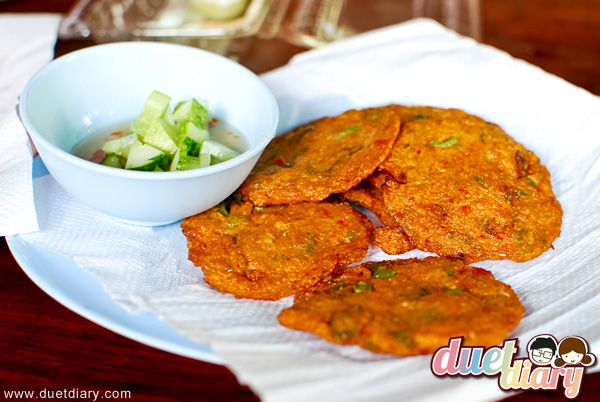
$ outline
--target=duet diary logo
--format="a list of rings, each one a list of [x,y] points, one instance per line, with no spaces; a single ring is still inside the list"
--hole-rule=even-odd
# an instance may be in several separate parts
[[[451,338],[447,347],[443,347],[437,350],[431,361],[431,370],[435,376],[498,376],[499,387],[504,390],[557,390],[560,383],[564,388],[565,396],[570,399],[576,398],[580,393],[585,368],[595,363],[595,356],[590,351],[586,340],[577,336],[564,337],[559,344],[552,335],[545,334],[534,337],[530,340],[527,347],[528,353],[528,358],[514,358],[518,350],[517,339],[507,339],[502,346],[494,346],[489,348],[470,346],[462,346],[463,337]]]

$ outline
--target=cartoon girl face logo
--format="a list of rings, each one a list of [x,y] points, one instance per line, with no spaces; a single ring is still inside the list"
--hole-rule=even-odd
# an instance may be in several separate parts
[[[542,335],[532,338],[529,343],[527,348],[529,353],[529,358],[534,364],[542,366],[551,364],[555,356],[557,348],[557,343],[555,338],[551,335]]]
[[[584,366],[591,366],[595,361],[595,355],[588,353],[589,348],[586,341],[582,338],[574,336],[570,336],[562,339],[558,348],[560,357],[554,361],[553,366],[558,367],[562,367],[566,365],[576,365],[580,364]]]

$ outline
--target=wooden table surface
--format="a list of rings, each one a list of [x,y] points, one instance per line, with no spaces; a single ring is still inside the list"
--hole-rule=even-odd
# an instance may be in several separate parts
[[[70,390],[74,388],[101,391],[130,390],[132,400],[147,401],[229,400],[254,401],[259,400],[247,387],[241,386],[227,368],[167,353],[141,344],[118,335],[83,318],[60,305],[33,284],[21,270],[8,249],[5,240],[0,239],[0,262],[2,277],[0,284],[0,317],[3,321],[0,338],[0,399],[6,399],[3,392],[9,390]],[[481,0],[482,41],[538,66],[596,94],[600,94],[600,0]],[[290,57],[304,49],[277,39],[254,41],[247,55],[240,61],[256,73],[261,73],[285,64]],[[67,12],[74,0],[0,0],[0,12]],[[586,375],[580,400],[600,400],[600,374]],[[546,400],[564,400],[563,392],[543,392],[535,391],[512,396],[511,401]],[[59,41],[56,47],[56,55],[93,44],[89,41]],[[377,0],[365,1],[349,0],[350,7],[367,7]]]

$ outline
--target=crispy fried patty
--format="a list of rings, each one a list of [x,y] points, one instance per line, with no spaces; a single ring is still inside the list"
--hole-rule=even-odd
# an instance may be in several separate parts
[[[392,215],[411,241],[418,249],[444,256],[460,258],[469,263],[489,259],[509,259],[520,262],[533,259],[548,249],[560,233],[562,210],[552,191],[549,172],[540,162],[539,158],[510,137],[498,126],[460,111],[451,111],[446,114],[439,112],[405,123],[390,155],[379,168],[382,172],[376,182],[381,188],[387,212]]]
[[[349,190],[339,194],[339,198],[348,202],[352,205],[361,206],[371,211],[385,226],[396,227],[398,226],[393,216],[386,210],[382,191],[365,179],[357,185]]]
[[[328,276],[336,267],[361,260],[367,252],[372,224],[367,218],[347,204],[334,204],[320,202],[266,207],[255,207],[251,203],[233,204],[228,212],[223,206],[213,208],[203,213],[183,220],[181,226],[188,241],[189,259],[203,270],[205,281],[219,290],[243,298],[274,300],[308,290],[318,281]]]
[[[509,286],[495,279],[489,271],[476,267],[466,266],[459,260],[432,257],[421,260],[416,259],[373,262],[337,271],[333,281],[322,281],[312,293],[298,297],[293,306],[282,311],[278,317],[281,324],[289,328],[311,332],[331,342],[342,344],[355,344],[377,353],[389,353],[401,356],[433,353],[441,346],[447,345],[449,338],[463,336],[466,345],[491,346],[502,342],[510,331],[519,324],[524,309],[517,296]]]
[[[238,191],[257,205],[275,205],[308,201],[320,201],[332,194],[346,191],[357,184],[375,170],[389,153],[398,134],[400,122],[396,114],[386,108],[374,108],[362,110],[350,110],[338,116],[325,118],[304,125],[274,139],[267,147],[253,170]]]

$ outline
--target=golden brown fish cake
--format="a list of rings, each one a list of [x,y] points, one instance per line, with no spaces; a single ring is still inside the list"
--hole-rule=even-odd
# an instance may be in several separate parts
[[[256,207],[247,202],[240,205],[232,204],[229,213],[222,207],[216,207],[198,215],[184,219],[181,225],[188,242],[189,259],[203,270],[206,282],[221,291],[230,293],[240,298],[275,300],[308,290],[318,281],[329,275],[336,267],[361,260],[367,253],[372,225],[366,217],[347,204],[310,203],[265,207]]]
[[[380,189],[374,186],[368,180],[364,180],[358,184],[358,185],[339,195],[341,199],[346,201],[353,205],[358,205],[368,209],[385,225],[394,227],[398,226],[394,218],[387,210],[384,203],[383,194]]]
[[[471,116],[462,110],[454,109],[448,109],[425,106],[407,106],[394,104],[383,107],[395,113],[400,119],[401,127],[406,123],[417,120],[428,119],[463,118]],[[378,169],[368,176],[366,180],[370,182],[372,186],[381,189],[389,175],[384,170]],[[398,136],[397,141],[399,140],[400,136]]]
[[[372,240],[375,245],[379,247],[387,254],[402,254],[415,248],[398,224],[393,216],[387,210],[384,203],[383,194],[380,189],[371,184],[368,180],[364,180],[356,186],[340,195],[340,198],[347,201],[353,205],[359,205],[368,209],[375,214],[384,226],[374,228]]]
[[[373,234],[373,243],[386,253],[393,255],[402,254],[415,248],[391,213],[387,210],[383,198],[383,194],[380,190],[389,175],[383,170],[376,170],[358,185],[342,194],[348,200],[355,200],[362,206],[367,208],[378,217],[385,227],[376,227]],[[447,109],[424,106],[389,105],[385,107],[399,116],[402,125],[413,120],[428,119],[437,119],[469,116],[464,111],[453,109]]]
[[[402,124],[415,120],[428,119],[458,118],[462,118],[468,116],[467,112],[457,109],[432,107],[430,106],[409,106],[394,104],[386,106],[386,107],[395,113],[400,119]]]
[[[387,180],[387,179],[389,175],[384,171],[380,170],[377,170],[368,176],[366,180],[374,187],[381,190],[381,189]],[[383,196],[383,193],[380,194]]]
[[[396,255],[403,254],[416,248],[414,244],[410,240],[400,227],[384,226],[374,228],[372,240],[374,244],[387,254],[392,255]]]
[[[320,201],[332,194],[346,191],[357,184],[375,170],[389,153],[398,134],[399,128],[399,119],[393,112],[385,108],[373,108],[361,110],[350,110],[338,116],[325,118],[299,127],[284,135],[275,138],[267,147],[254,169],[238,191],[257,205],[274,205],[307,201]]]
[[[448,344],[449,338],[464,336],[464,345],[481,346],[491,346],[501,343],[520,322],[524,308],[511,287],[495,279],[492,273],[481,268],[466,266],[459,260],[433,257],[420,260],[416,259],[372,262],[338,271],[340,275],[329,282],[321,282],[313,293],[297,297],[293,306],[282,311],[278,318],[280,323],[288,328],[311,332],[331,342],[342,344],[355,344],[377,353],[388,353],[403,356],[433,353],[440,347]]]
[[[520,262],[535,258],[548,249],[560,233],[562,210],[552,191],[549,172],[540,162],[537,156],[512,139],[498,126],[466,113],[464,117],[414,120],[403,125],[400,136],[388,158],[380,167],[388,174],[382,187],[386,208],[395,218],[414,245],[420,250],[433,252],[443,256],[460,258],[468,263],[489,259],[509,259]]]

